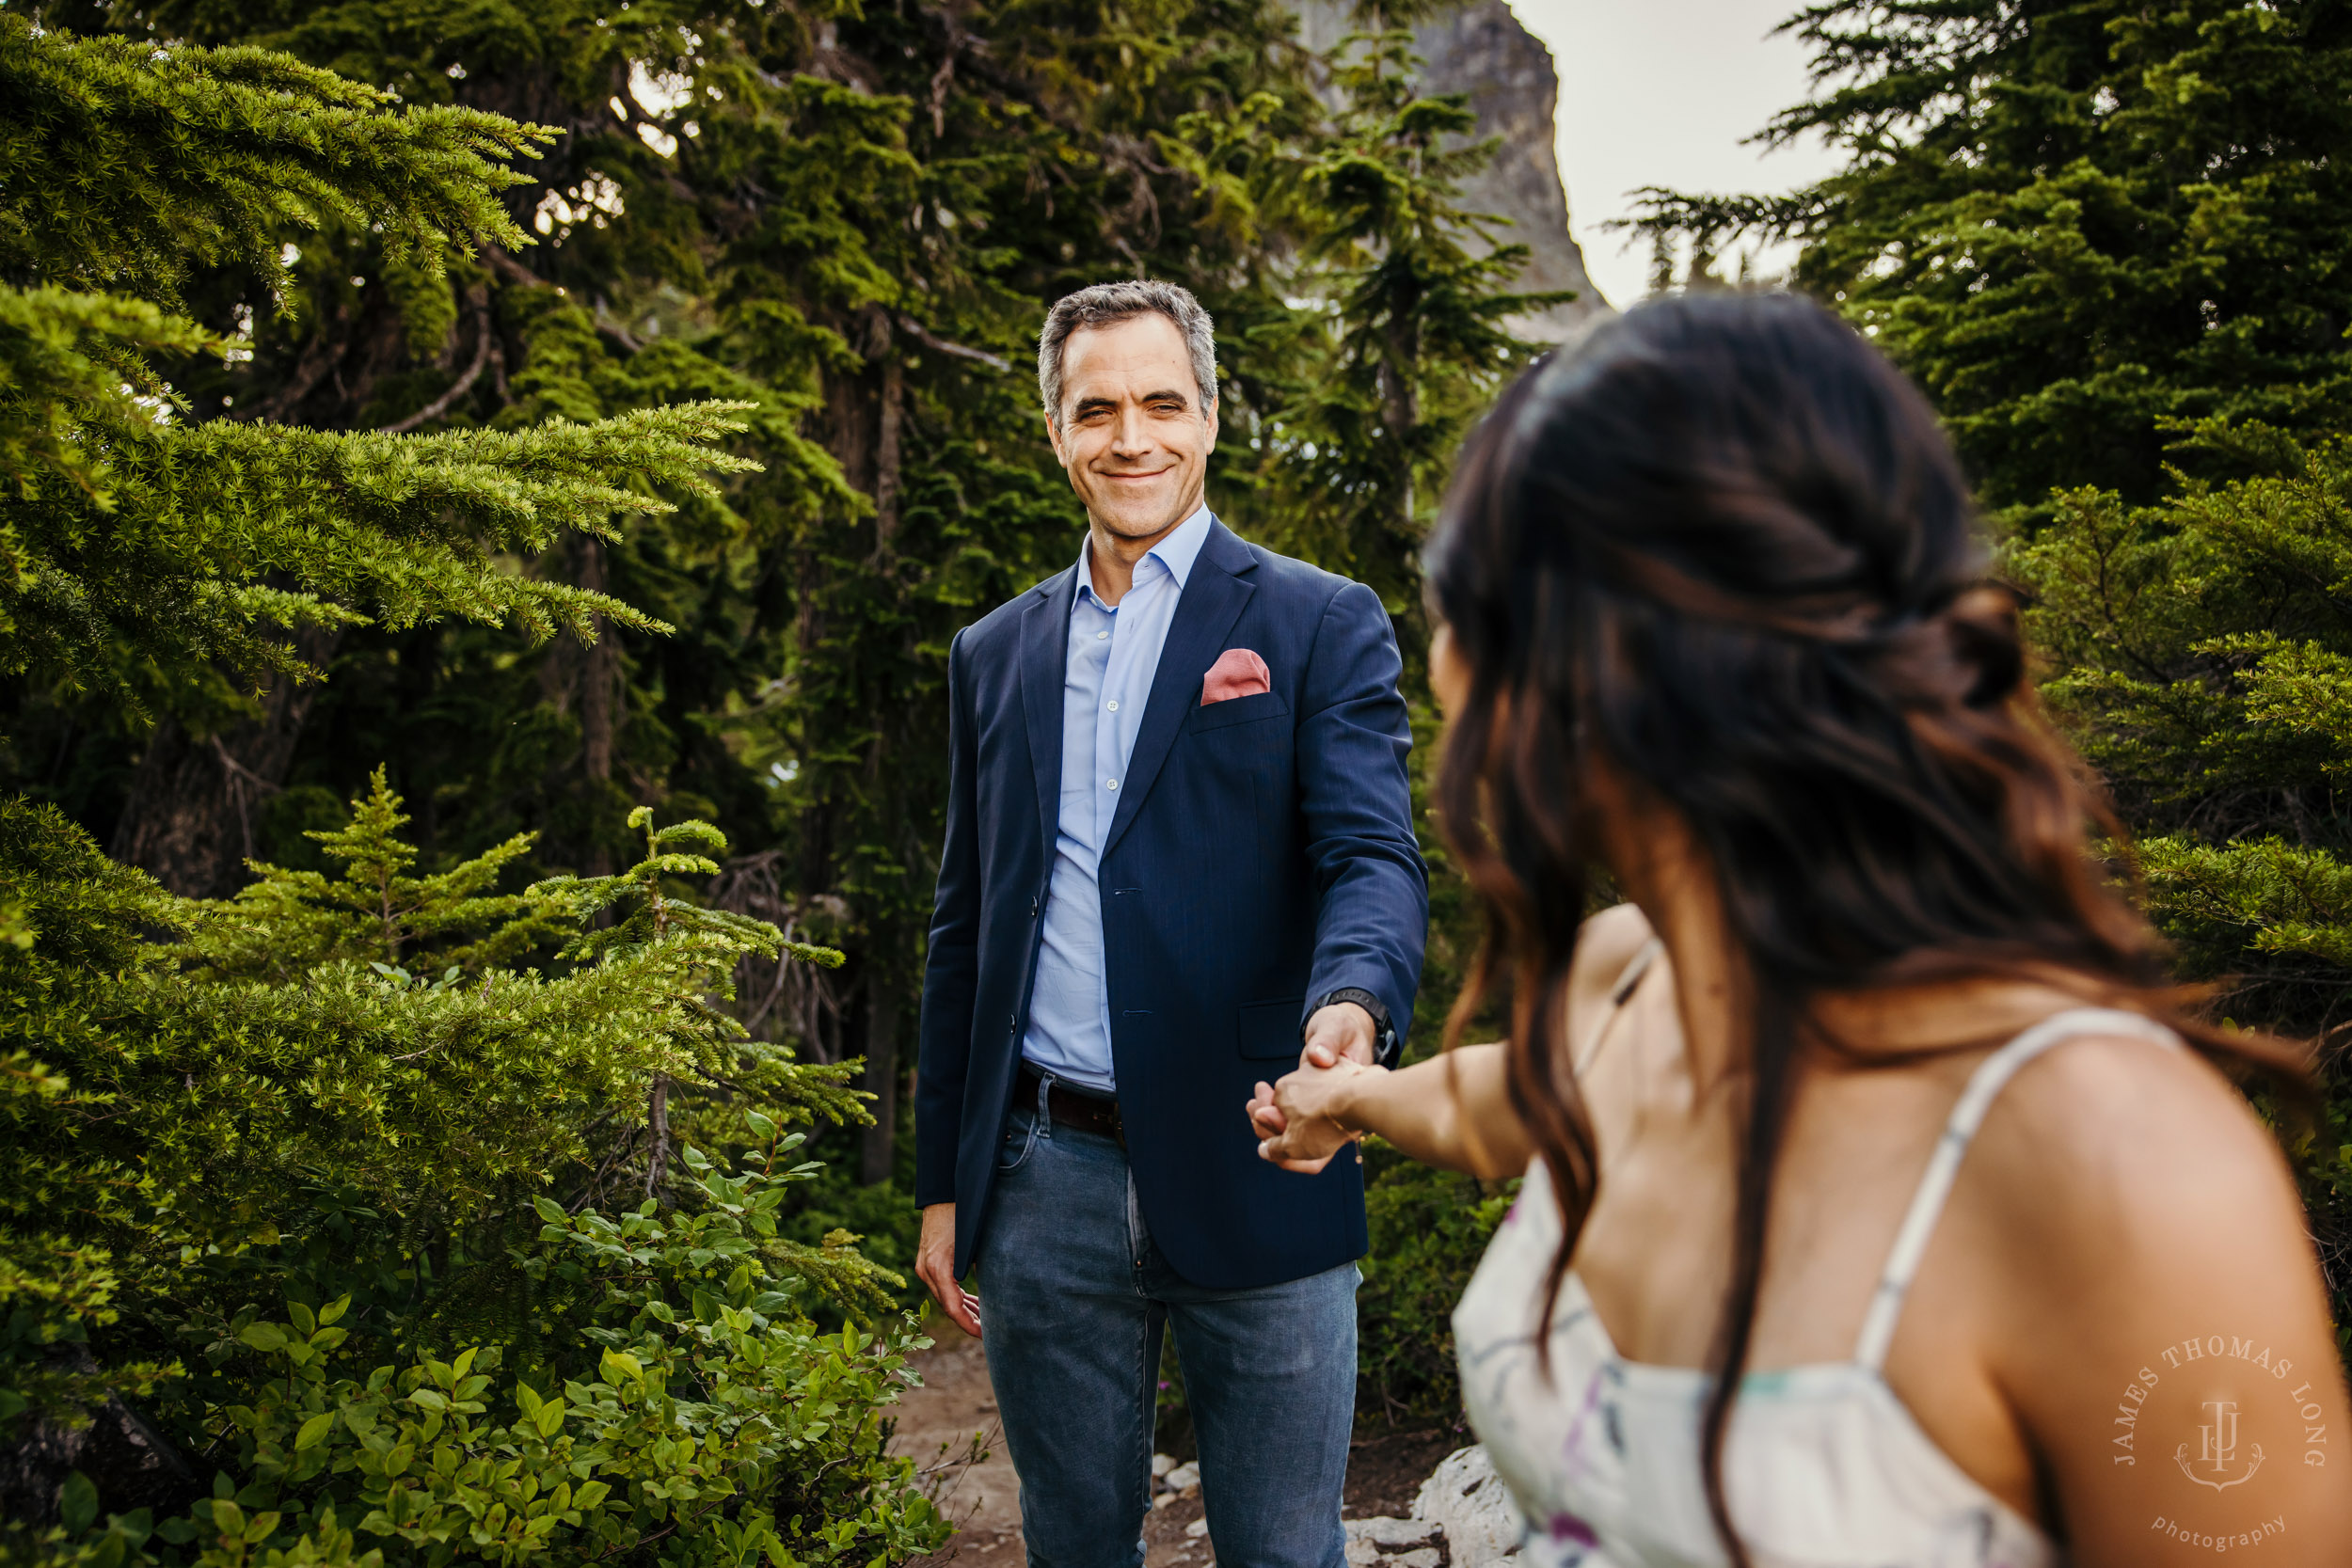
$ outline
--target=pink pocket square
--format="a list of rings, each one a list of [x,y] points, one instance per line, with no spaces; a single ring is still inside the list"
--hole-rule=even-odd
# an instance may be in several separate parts
[[[1204,676],[1200,702],[1203,706],[1235,698],[1264,693],[1271,689],[1268,668],[1259,654],[1248,649],[1234,648],[1224,651]]]

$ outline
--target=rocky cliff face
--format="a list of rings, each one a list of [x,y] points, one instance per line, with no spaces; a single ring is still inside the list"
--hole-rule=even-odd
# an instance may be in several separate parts
[[[1530,291],[1576,290],[1577,300],[1513,324],[1521,336],[1539,341],[1559,342],[1593,315],[1612,309],[1586,274],[1581,249],[1568,232],[1566,201],[1556,161],[1554,121],[1559,82],[1548,49],[1523,27],[1504,0],[1474,0],[1414,28],[1416,51],[1425,61],[1419,87],[1427,93],[1467,93],[1478,118],[1478,136],[1502,138],[1494,162],[1463,190],[1467,208],[1509,218],[1506,242],[1528,244],[1534,251],[1520,285]],[[1345,5],[1330,0],[1290,0],[1300,20],[1300,39],[1310,49],[1326,50],[1352,30]]]

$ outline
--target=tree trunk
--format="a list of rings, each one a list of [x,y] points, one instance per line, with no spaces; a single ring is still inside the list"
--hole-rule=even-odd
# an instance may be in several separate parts
[[[1421,302],[1417,289],[1407,296],[1392,300],[1385,335],[1385,351],[1381,370],[1384,423],[1395,447],[1399,501],[1397,520],[1401,532],[1409,536],[1414,514],[1413,473],[1406,441],[1420,421],[1416,383],[1420,349],[1420,332],[1417,313]]]
[[[227,897],[246,880],[242,863],[260,854],[258,816],[265,800],[281,789],[319,686],[280,674],[262,700],[262,714],[214,736],[195,736],[177,720],[165,719],[155,726],[108,851],[114,859],[147,869],[172,891],[189,897]],[[303,627],[294,637],[297,656],[323,670],[340,641],[339,632]]]
[[[875,562],[886,570],[893,555],[899,515],[901,454],[904,397],[903,366],[894,344],[883,350],[874,492],[876,525]]]
[[[620,673],[611,624],[599,614],[594,618],[594,640],[582,651],[578,702],[582,738],[582,770],[589,811],[587,839],[581,863],[585,876],[609,876],[614,868],[609,847],[602,837],[604,798],[612,776],[617,728]],[[602,541],[584,535],[580,543],[579,585],[596,594],[606,592],[605,554]]]
[[[898,1078],[898,1030],[900,1011],[897,987],[885,978],[882,966],[872,966],[867,973],[866,1060],[861,1087],[875,1097],[868,1108],[875,1118],[874,1125],[864,1130],[861,1140],[859,1178],[862,1184],[876,1185],[891,1180],[895,1167],[895,1142]]]

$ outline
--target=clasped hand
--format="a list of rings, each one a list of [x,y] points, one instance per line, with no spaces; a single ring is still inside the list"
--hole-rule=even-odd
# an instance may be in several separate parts
[[[1345,1126],[1344,1112],[1363,1076],[1386,1071],[1319,1042],[1307,1045],[1298,1069],[1273,1085],[1260,1080],[1246,1110],[1260,1139],[1260,1156],[1288,1171],[1303,1174],[1321,1172],[1339,1150],[1361,1138],[1362,1131]]]

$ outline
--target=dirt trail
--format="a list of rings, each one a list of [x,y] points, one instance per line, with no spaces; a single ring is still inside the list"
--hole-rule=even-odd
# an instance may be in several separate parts
[[[909,1390],[901,1403],[894,1451],[914,1460],[941,1510],[958,1526],[958,1534],[939,1554],[918,1561],[921,1568],[1024,1568],[1025,1554],[1020,1526],[1019,1483],[1004,1448],[996,1403],[981,1345],[941,1322],[930,1328],[937,1344],[913,1360],[924,1386]],[[1421,1479],[1450,1450],[1467,1440],[1456,1431],[1401,1432],[1360,1438],[1351,1445],[1345,1516],[1406,1515]],[[1207,1568],[1214,1560],[1209,1541],[1188,1531],[1204,1514],[1198,1494],[1154,1508],[1146,1520],[1147,1568]],[[976,1437],[989,1457],[974,1464],[970,1459]]]
[[[901,1402],[894,1450],[914,1460],[936,1504],[958,1527],[958,1536],[927,1564],[959,1563],[959,1568],[1019,1568],[1026,1561],[1020,1530],[1019,1484],[1002,1441],[993,1389],[981,1346],[949,1325],[934,1324],[930,1331],[938,1344],[912,1361],[924,1385],[908,1391]],[[968,1463],[975,1439],[990,1452],[984,1462]]]

